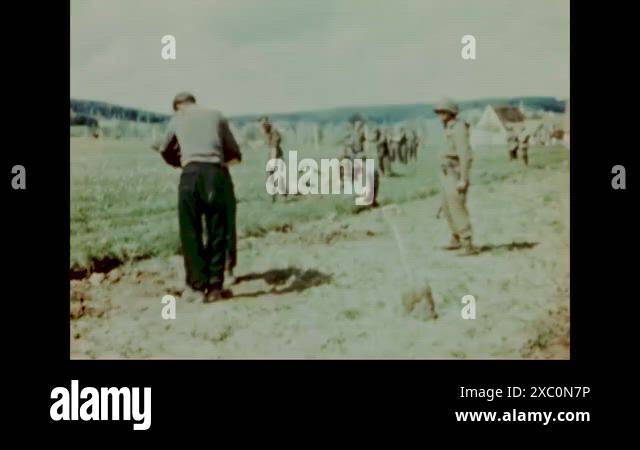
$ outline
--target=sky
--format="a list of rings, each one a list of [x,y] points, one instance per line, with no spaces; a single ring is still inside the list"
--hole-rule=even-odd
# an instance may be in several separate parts
[[[231,115],[255,113],[288,112],[348,106],[433,102],[443,97],[465,100],[487,97],[548,96],[567,98],[569,94],[569,0],[563,0],[253,0],[71,0],[71,44],[70,89],[72,98],[99,100],[163,113],[170,112],[172,97],[179,91],[191,91],[200,103]],[[161,38],[168,34],[176,37],[176,60],[163,60]],[[476,60],[464,60],[461,55],[463,35],[473,35],[476,40]]]

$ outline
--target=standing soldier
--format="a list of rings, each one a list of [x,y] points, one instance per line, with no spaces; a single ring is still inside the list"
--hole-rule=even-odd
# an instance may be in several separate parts
[[[525,125],[517,125],[508,127],[509,136],[508,140],[509,146],[509,152],[510,160],[517,160],[519,153],[525,164],[528,165],[528,155],[529,143],[531,138],[530,134],[527,130]]]
[[[393,131],[391,127],[387,127],[384,131],[384,133],[386,140],[389,152],[389,161],[394,162],[397,156],[397,144],[394,139]]]
[[[414,161],[417,160],[417,151],[420,144],[420,141],[418,136],[415,130],[411,128],[410,132],[408,142],[409,140],[409,152],[408,159],[413,159]]]
[[[281,146],[281,135],[271,124],[267,116],[263,116],[258,119],[259,120],[268,149],[268,159],[282,159],[283,153]],[[267,178],[275,172],[276,168],[275,167],[267,172]],[[272,202],[276,202],[276,194],[272,194]]]
[[[452,236],[450,244],[444,248],[450,250],[463,248],[463,255],[469,255],[478,253],[472,243],[472,230],[468,211],[466,205],[466,195],[470,184],[469,179],[472,155],[469,139],[468,124],[457,117],[459,112],[459,106],[451,100],[446,99],[440,102],[435,109],[444,126],[446,143],[442,165],[442,187],[443,193],[442,210],[447,220]]]
[[[156,146],[165,160],[171,165],[182,168],[179,186],[178,201],[179,228],[185,267],[187,288],[185,297],[197,297],[208,302],[231,296],[231,292],[223,290],[224,276],[227,255],[234,246],[228,242],[232,233],[229,227],[236,225],[231,216],[235,214],[235,196],[228,165],[241,161],[241,154],[227,121],[219,111],[203,108],[196,104],[194,96],[185,92],[175,96],[172,107],[176,113],[168,123],[164,141]]]
[[[378,162],[378,166],[380,171],[383,175],[387,176],[391,175],[391,164],[389,150],[389,146],[387,140],[387,138],[382,131],[377,127],[374,132],[374,142],[376,150],[376,154]]]
[[[357,120],[353,123],[353,127],[349,127],[345,139],[345,144],[343,157],[352,161],[356,159],[363,159],[363,164],[360,170],[364,170],[366,164],[365,160],[374,155],[368,155],[365,146],[366,140],[366,136],[364,128],[364,122]],[[371,207],[378,207],[377,199],[379,184],[379,172],[377,158],[373,157],[374,162],[373,197]],[[341,180],[344,180],[344,169],[341,164],[340,169]],[[356,174],[355,171],[351,175],[351,180],[355,179]]]
[[[408,144],[407,134],[404,127],[399,127],[399,133],[397,139],[397,150],[399,159],[403,164],[407,164]]]
[[[347,157],[350,159],[361,157],[364,151],[364,146],[366,139],[364,128],[364,124],[361,120],[356,120],[353,125],[353,128],[349,134],[347,138]]]

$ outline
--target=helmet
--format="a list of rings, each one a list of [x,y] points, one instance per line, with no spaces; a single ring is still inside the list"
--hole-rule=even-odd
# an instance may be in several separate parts
[[[455,115],[459,114],[459,108],[457,104],[451,99],[445,98],[438,102],[435,107],[434,110],[436,113],[442,111],[447,111]]]
[[[187,92],[180,92],[174,97],[172,105],[174,111],[177,111],[177,105],[181,103],[188,102],[194,103],[196,102],[195,98],[191,93]]]

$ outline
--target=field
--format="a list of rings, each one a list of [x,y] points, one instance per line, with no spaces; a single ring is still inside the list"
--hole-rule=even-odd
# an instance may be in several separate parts
[[[469,201],[476,243],[482,250],[478,256],[460,257],[437,248],[448,240],[446,221],[435,218],[439,206],[437,137],[420,150],[418,163],[407,166],[396,165],[397,176],[382,179],[379,198],[383,208],[359,211],[349,196],[294,196],[272,204],[264,189],[264,148],[244,147],[245,162],[231,169],[238,199],[239,259],[234,299],[207,305],[179,302],[183,286],[183,272],[178,242],[176,205],[179,171],[170,168],[143,142],[72,138],[71,143],[71,357],[180,358],[316,358],[568,358],[569,272],[569,152],[563,147],[532,148],[530,167],[508,160],[503,149],[476,151]],[[401,297],[415,283],[432,285],[438,318],[427,320],[404,313]],[[167,294],[178,296],[176,320],[163,320],[161,298]],[[463,320],[460,314],[464,295],[473,295],[477,303],[477,319]],[[336,156],[339,148],[327,145],[316,152],[299,147],[301,156]],[[399,248],[395,233],[400,236],[406,255]],[[405,261],[411,269],[410,275],[403,269]]]

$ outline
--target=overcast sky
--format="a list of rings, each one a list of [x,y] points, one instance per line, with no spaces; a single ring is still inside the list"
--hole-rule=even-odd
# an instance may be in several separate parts
[[[97,100],[168,113],[173,95],[180,90],[192,91],[200,103],[222,110],[226,114],[281,112],[345,106],[428,102],[447,96],[462,100],[482,97],[539,95],[565,97],[569,95],[569,0],[318,0],[136,0],[80,0],[71,2],[71,97]],[[177,37],[177,60],[161,59],[161,37],[169,33]],[[477,60],[461,59],[461,37],[471,33],[477,40]]]

